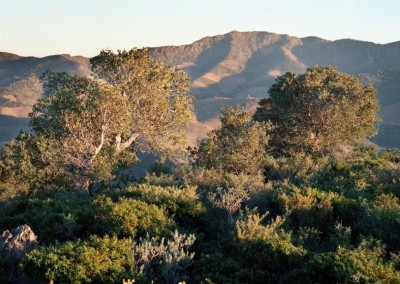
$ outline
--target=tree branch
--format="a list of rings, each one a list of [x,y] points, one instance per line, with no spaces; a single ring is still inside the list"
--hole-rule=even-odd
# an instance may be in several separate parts
[[[124,141],[126,142],[121,142],[121,134],[118,134],[115,139],[116,143],[116,152],[119,153],[121,152],[127,148],[131,146],[131,145],[139,136],[140,135],[139,132],[135,132],[133,133],[132,133],[128,140]]]
[[[103,124],[100,138],[100,142],[99,144],[95,149],[95,151],[93,155],[91,155],[91,157],[85,161],[85,167],[87,167],[91,165],[99,152],[100,152],[104,144],[105,132],[105,127]]]

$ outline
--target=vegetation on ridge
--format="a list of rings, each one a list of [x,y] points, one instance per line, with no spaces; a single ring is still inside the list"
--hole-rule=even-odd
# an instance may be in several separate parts
[[[254,118],[241,107],[221,109],[221,128],[212,131],[195,149],[189,149],[186,163],[176,164],[173,169],[161,164],[155,165],[152,173],[139,182],[131,178],[129,166],[134,160],[136,151],[144,148],[174,154],[171,148],[191,114],[191,96],[187,94],[187,76],[180,70],[157,62],[147,56],[146,50],[133,50],[114,53],[105,50],[92,60],[93,68],[100,78],[90,78],[62,73],[50,73],[45,78],[46,96],[38,102],[30,116],[34,134],[22,133],[3,147],[0,158],[0,228],[8,229],[27,223],[38,236],[40,247],[28,253],[18,265],[8,260],[5,250],[0,253],[0,282],[8,282],[17,270],[19,279],[33,283],[121,283],[125,282],[148,283],[400,283],[400,150],[381,150],[358,143],[375,130],[376,116],[376,92],[369,86],[362,86],[357,80],[330,67],[313,67],[300,76],[289,72],[279,78],[269,91],[271,98],[262,101]],[[312,107],[318,123],[303,113]]]

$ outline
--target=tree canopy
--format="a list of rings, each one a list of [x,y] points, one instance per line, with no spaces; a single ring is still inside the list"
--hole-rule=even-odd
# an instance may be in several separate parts
[[[48,73],[44,75],[44,96],[34,106],[31,115],[31,125],[36,135],[59,141],[64,164],[73,170],[77,187],[85,186],[92,173],[96,173],[98,179],[100,173],[99,168],[104,168],[104,158],[111,163],[118,160],[126,149],[141,150],[170,151],[175,145],[184,142],[186,125],[193,113],[192,96],[188,94],[190,83],[186,74],[180,69],[155,60],[148,55],[146,49],[133,49],[128,51],[118,51],[116,54],[109,50],[102,50],[98,56],[91,59],[92,68],[95,77],[91,78],[63,73]]]
[[[268,142],[268,136],[266,132],[268,128],[267,124],[253,121],[251,115],[244,110],[243,107],[237,106],[235,107],[225,107],[221,109],[220,119],[222,124],[220,128],[212,131],[208,134],[208,138],[203,140],[200,144],[198,150],[194,151],[195,161],[197,165],[206,168],[220,170],[237,174],[242,173],[250,173],[255,174],[262,170],[265,156],[265,149]]]
[[[325,153],[336,149],[341,145],[354,145],[361,142],[367,137],[375,134],[378,121],[377,113],[378,105],[375,89],[370,85],[363,86],[359,80],[352,76],[338,71],[333,67],[322,67],[317,66],[307,69],[306,73],[298,75],[292,72],[288,72],[277,78],[275,83],[268,89],[269,97],[260,101],[259,106],[253,118],[260,121],[272,121],[273,127],[271,134],[271,145],[277,152],[289,154],[297,152],[303,152],[311,154]]]

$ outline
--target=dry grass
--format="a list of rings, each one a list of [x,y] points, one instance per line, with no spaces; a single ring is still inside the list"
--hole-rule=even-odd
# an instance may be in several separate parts
[[[30,106],[21,106],[17,107],[1,107],[0,110],[0,115],[4,115],[9,116],[21,118],[27,118],[29,113],[32,111],[32,107]]]

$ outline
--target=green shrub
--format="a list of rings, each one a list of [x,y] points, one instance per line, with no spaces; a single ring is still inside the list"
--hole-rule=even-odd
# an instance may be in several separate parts
[[[192,184],[198,186],[200,190],[208,190],[214,188],[220,187],[225,188],[231,187],[241,188],[251,194],[252,193],[257,192],[261,190],[265,187],[263,175],[257,173],[253,174],[249,174],[241,173],[236,174],[212,169],[197,168],[193,168],[184,178],[188,184]]]
[[[400,251],[400,206],[398,205],[394,207],[384,208],[365,206],[363,213],[359,221],[358,226],[362,234],[371,236],[380,240],[384,243],[391,249],[396,251]]]
[[[161,208],[174,220],[180,225],[191,228],[197,228],[203,226],[206,210],[199,198],[199,197],[196,191],[196,187],[192,186],[181,187],[169,186],[164,187],[146,184],[140,184],[140,185],[128,187],[125,191],[121,192],[121,195],[143,201],[144,202],[155,205]]]
[[[333,207],[333,212],[335,220],[339,222],[345,226],[351,227],[354,229],[356,226],[358,221],[362,214],[363,210],[363,204],[367,203],[367,199],[353,199],[347,198],[342,195],[335,195],[332,205]]]
[[[396,148],[392,148],[394,149],[386,149],[381,152],[380,157],[381,158],[388,161],[395,163],[400,163],[400,150]]]
[[[266,214],[260,216],[259,214],[251,212],[247,212],[236,222],[237,230],[237,236],[240,242],[242,255],[250,265],[259,265],[270,272],[276,274],[285,273],[285,270],[295,267],[300,260],[306,255],[306,251],[304,248],[296,246],[292,239],[292,233],[284,230],[281,227],[285,220],[278,216],[275,220],[271,220],[269,224],[263,225],[262,223],[266,216]]]
[[[336,251],[313,255],[307,263],[303,267],[301,271],[297,270],[293,272],[293,278],[300,282],[311,283],[400,283],[400,272],[396,270],[392,262],[384,261],[384,250],[380,245],[368,240],[363,240],[356,249],[343,248],[339,246]]]
[[[144,236],[148,234],[157,236],[166,234],[175,227],[175,223],[169,218],[164,210],[155,205],[150,205],[142,201],[124,197],[120,197],[115,201],[111,198],[103,195],[98,197],[94,200],[93,205],[96,209],[95,223],[99,233],[122,237],[131,237]]]
[[[271,194],[269,202],[272,207],[277,210],[277,214],[286,216],[286,225],[292,230],[296,230],[302,227],[313,227],[324,233],[330,229],[329,224],[333,224],[333,208],[332,203],[335,196],[335,193],[326,193],[310,187],[299,188],[293,185],[281,186],[275,188]]]
[[[136,278],[132,249],[133,245],[133,241],[128,239],[122,240],[107,237],[101,238],[94,236],[85,242],[79,241],[74,243],[68,242],[63,244],[59,243],[45,247],[33,251],[28,254],[21,264],[21,268],[25,275],[38,283],[47,283],[52,280],[55,283],[122,283],[122,278]]]
[[[273,283],[274,278],[272,276],[268,271],[257,265],[250,266],[240,257],[235,257],[223,254],[220,252],[214,252],[214,253],[202,255],[199,260],[194,263],[193,273],[193,283],[222,283],[226,284],[235,283],[235,284],[256,283],[262,284],[269,283]]]
[[[306,154],[302,153],[297,153],[289,157],[282,157],[282,156],[274,158],[272,157],[268,157],[265,168],[266,178],[268,180],[287,180],[293,183],[297,184],[307,182],[311,180],[318,172],[325,168],[329,161],[328,156],[324,157],[316,158]]]
[[[1,219],[0,224],[9,229],[24,224],[28,224],[38,237],[39,242],[44,243],[54,242],[56,240],[62,241],[71,240],[88,236],[91,230],[91,224],[93,223],[94,213],[90,197],[76,192],[48,192],[30,197],[20,197],[1,206],[4,215]]]

